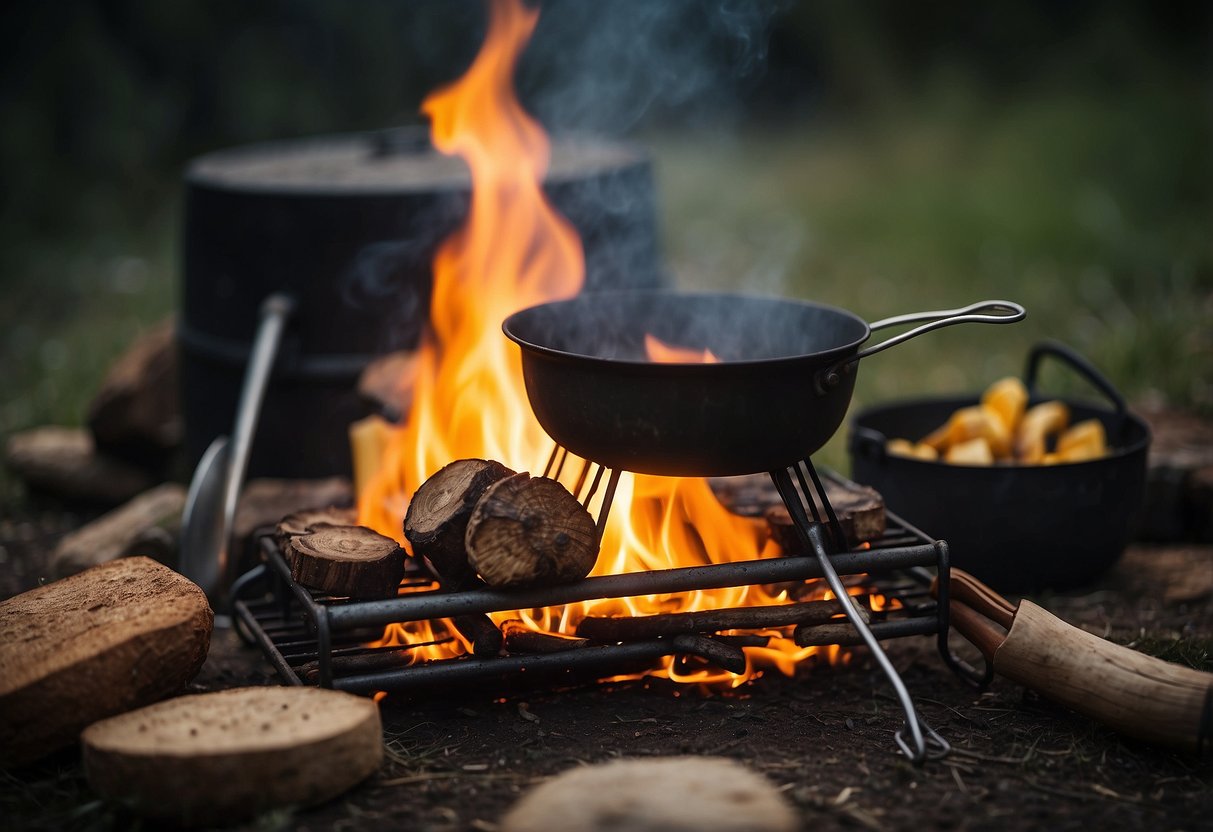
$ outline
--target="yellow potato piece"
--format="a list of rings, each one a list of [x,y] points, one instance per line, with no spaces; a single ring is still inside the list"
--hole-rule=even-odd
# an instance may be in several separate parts
[[[898,438],[889,440],[886,447],[889,454],[899,456],[934,461],[938,459],[938,454],[933,448],[921,443],[914,443],[905,439]]]
[[[944,461],[950,464],[963,465],[993,465],[994,457],[987,442],[984,438],[979,437],[951,446],[944,457]]]
[[[996,412],[1009,433],[1014,433],[1025,411],[1028,400],[1028,391],[1020,380],[1014,377],[1008,377],[999,380],[990,385],[981,397],[981,404]]]
[[[1090,419],[1073,425],[1058,438],[1056,453],[1060,461],[1075,462],[1101,458],[1107,454],[1106,432],[1102,423],[1096,419]]]
[[[953,413],[945,425],[923,439],[921,444],[941,453],[954,446],[978,438],[984,438],[995,458],[1006,458],[1011,454],[1012,434],[995,410],[985,405],[977,405],[959,409]]]
[[[1069,420],[1069,409],[1062,401],[1049,401],[1037,405],[1029,409],[1024,415],[1015,434],[1014,447],[1015,456],[1020,462],[1031,463],[1038,463],[1042,461],[1047,451],[1047,438],[1059,433],[1067,427]]]

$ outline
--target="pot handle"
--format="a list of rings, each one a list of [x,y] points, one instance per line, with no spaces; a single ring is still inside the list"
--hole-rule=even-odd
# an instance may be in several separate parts
[[[1046,356],[1056,358],[1087,381],[1091,386],[1104,395],[1114,408],[1116,420],[1114,430],[1115,435],[1124,437],[1127,423],[1127,404],[1123,396],[1110,380],[1099,371],[1088,359],[1066,344],[1052,340],[1046,340],[1036,344],[1029,353],[1024,374],[1024,382],[1030,396],[1035,395],[1038,372],[1041,362]]]
[[[867,348],[823,371],[819,376],[819,382],[822,387],[833,387],[839,382],[842,369],[850,364],[930,331],[961,323],[979,323],[1002,324],[1018,322],[1026,316],[1026,310],[1019,304],[1003,300],[992,300],[974,303],[963,308],[906,314],[883,319],[869,325],[871,331],[922,321],[926,323]],[[990,314],[998,311],[1004,314]]]

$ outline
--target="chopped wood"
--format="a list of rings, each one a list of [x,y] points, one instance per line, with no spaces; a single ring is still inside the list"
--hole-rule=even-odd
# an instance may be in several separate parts
[[[813,624],[826,622],[843,613],[842,605],[836,600],[819,600],[799,603],[639,616],[607,617],[586,616],[577,626],[577,635],[596,641],[611,642],[633,641],[680,634],[710,633],[738,629],[769,629],[807,623]]]
[[[477,504],[468,523],[465,542],[469,562],[489,585],[500,588],[559,584],[584,578],[593,568],[598,552],[596,525],[587,511],[562,484],[552,479],[521,473],[502,480],[491,486]]]
[[[31,761],[74,741],[85,726],[100,719],[157,701],[182,689],[200,669],[209,647],[214,616],[202,590],[169,568],[141,556],[110,562],[0,602],[0,768]]]
[[[344,477],[314,479],[290,479],[260,478],[251,480],[245,485],[238,502],[232,532],[233,551],[252,563],[257,561],[256,536],[259,531],[273,528],[286,516],[294,512],[321,506],[350,506],[353,501],[353,490],[349,479]]]
[[[521,620],[513,619],[504,622],[500,628],[504,634],[506,652],[512,654],[544,654],[562,652],[583,647],[589,643],[588,639],[532,629]]]
[[[61,499],[110,506],[119,505],[155,485],[157,479],[140,467],[98,451],[91,434],[85,429],[52,426],[44,426],[11,435],[6,443],[5,462],[29,488]]]
[[[446,590],[464,589],[475,576],[474,568],[469,564],[465,540],[468,523],[477,504],[491,486],[515,473],[497,461],[478,459],[461,459],[449,464],[427,479],[412,497],[404,522],[404,533],[412,547],[414,555],[425,559]]]
[[[163,562],[165,556],[175,553],[186,497],[186,490],[176,483],[165,483],[141,494],[130,501],[62,538],[51,555],[49,564],[52,574],[63,577],[130,554],[147,555]]]
[[[741,477],[715,478],[710,481],[714,492],[723,505],[734,513],[742,516],[765,517],[773,538],[788,554],[800,554],[803,550],[785,507],[768,475],[755,474]],[[847,482],[841,483],[823,477],[823,486],[850,545],[877,539],[883,535],[886,527],[885,507],[881,495],[870,487]]]
[[[122,356],[111,366],[89,406],[87,423],[99,447],[117,456],[161,470],[172,453],[182,442],[183,428],[178,382],[177,346],[173,321],[167,319],[136,339]]]
[[[322,528],[338,526],[356,526],[357,511],[354,507],[338,506],[303,509],[287,515],[280,520],[275,530],[275,540],[284,556],[291,538],[314,532]]]
[[[90,786],[101,795],[157,820],[190,825],[224,825],[276,807],[316,804],[338,795],[376,771],[383,758],[382,730],[377,706],[373,700],[337,691],[305,687],[256,687],[185,696],[105,720],[89,727],[82,736],[84,767]]]
[[[404,573],[404,551],[392,540],[362,526],[326,526],[309,533],[291,538],[284,553],[295,581],[310,589],[330,595],[362,599],[379,599],[395,597]]]
[[[350,675],[374,672],[381,670],[407,666],[415,658],[411,647],[381,650],[348,656],[332,656],[331,661],[331,669],[335,675]],[[320,680],[320,665],[317,659],[296,667],[295,671],[307,684],[318,684]]]
[[[393,423],[400,422],[410,412],[417,368],[417,353],[412,351],[397,351],[373,359],[363,370],[357,384],[358,394],[374,413]]]

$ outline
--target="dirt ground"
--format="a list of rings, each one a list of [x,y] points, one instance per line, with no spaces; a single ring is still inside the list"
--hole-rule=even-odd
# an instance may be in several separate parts
[[[344,829],[378,827],[430,830],[493,830],[508,807],[532,784],[573,767],[615,758],[682,754],[723,756],[742,762],[770,778],[796,807],[804,828],[922,829],[1206,829],[1213,814],[1213,760],[1153,748],[1119,736],[1003,679],[981,694],[950,674],[928,637],[887,642],[888,650],[925,717],[954,746],[950,757],[915,768],[899,755],[892,736],[903,720],[889,687],[869,657],[859,650],[845,666],[805,668],[796,678],[769,675],[727,695],[683,688],[658,680],[497,698],[489,691],[433,702],[387,698],[382,705],[387,756],[379,772],[344,797],[317,808],[273,811],[246,824],[245,829]],[[1207,670],[1213,669],[1213,546],[1137,546],[1099,584],[1079,594],[1036,598],[1062,616],[1101,636]],[[0,805],[8,828],[79,829],[130,828],[138,819],[100,801],[88,790],[73,749],[24,771],[4,775]],[[228,630],[219,630],[195,690],[277,682],[268,663]]]

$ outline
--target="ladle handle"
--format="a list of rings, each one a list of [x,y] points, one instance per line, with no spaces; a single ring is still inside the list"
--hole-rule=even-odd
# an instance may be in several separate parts
[[[861,350],[853,356],[841,361],[824,371],[819,378],[823,387],[832,387],[838,383],[842,369],[846,366],[930,331],[961,323],[979,323],[1002,324],[1018,322],[1026,317],[1026,310],[1020,304],[1003,300],[990,300],[978,302],[962,308],[905,314],[880,320],[869,325],[871,331],[923,321],[922,325]],[[989,314],[993,312],[1000,312],[1005,314]]]

